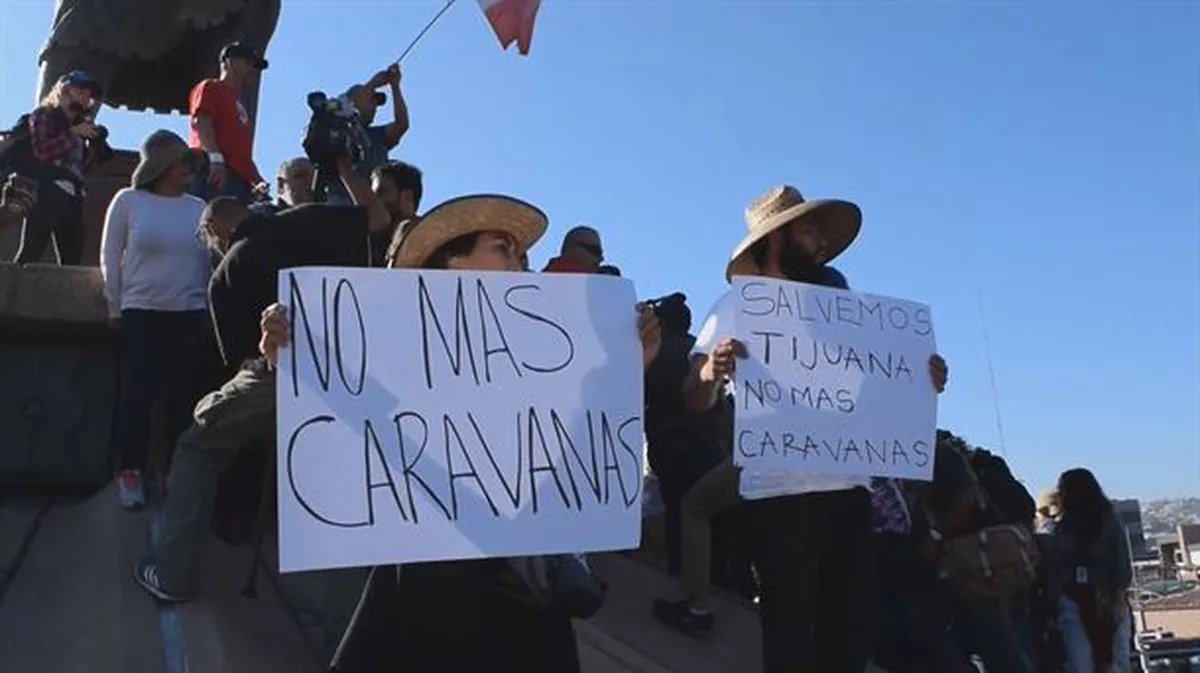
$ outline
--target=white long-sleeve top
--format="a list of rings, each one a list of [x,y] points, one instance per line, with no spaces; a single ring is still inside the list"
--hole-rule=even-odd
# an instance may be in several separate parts
[[[204,310],[207,306],[207,286],[211,271],[211,256],[197,228],[205,206],[204,202],[191,195],[166,197],[144,190],[125,188],[116,193],[109,206],[103,228],[100,263],[110,315],[117,318],[123,309],[170,311]]]

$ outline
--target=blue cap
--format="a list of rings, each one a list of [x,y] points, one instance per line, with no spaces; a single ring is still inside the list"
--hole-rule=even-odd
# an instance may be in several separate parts
[[[75,87],[89,90],[93,98],[98,99],[103,98],[103,92],[102,88],[97,80],[81,70],[75,70],[64,74],[58,80],[59,84],[64,84]]]

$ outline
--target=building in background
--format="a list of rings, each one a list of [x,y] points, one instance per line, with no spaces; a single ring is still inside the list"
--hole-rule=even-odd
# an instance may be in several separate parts
[[[1151,550],[1147,544],[1143,527],[1140,503],[1138,499],[1117,499],[1112,501],[1115,513],[1127,533],[1132,554],[1135,560],[1146,560],[1154,557],[1156,550]]]
[[[1176,564],[1179,569],[1182,578],[1193,579],[1200,579],[1200,524],[1182,524],[1177,527],[1178,546],[1175,550]]]

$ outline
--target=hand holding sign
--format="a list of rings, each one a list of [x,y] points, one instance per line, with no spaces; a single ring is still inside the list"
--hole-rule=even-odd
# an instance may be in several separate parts
[[[277,365],[279,348],[287,347],[290,341],[290,328],[287,315],[286,307],[276,302],[263,311],[260,323],[261,334],[259,345],[259,350],[273,367]]]
[[[710,383],[717,383],[722,382],[730,377],[736,369],[736,359],[747,357],[747,351],[743,343],[735,339],[730,338],[722,341],[712,351],[700,373],[701,382]]]
[[[935,390],[940,394],[944,392],[948,378],[949,367],[945,361],[940,355],[934,354],[929,361],[929,369]]]
[[[647,369],[657,356],[662,343],[662,334],[660,321],[652,308],[640,302],[637,307],[639,312],[637,325],[639,337],[643,352],[643,367]]]

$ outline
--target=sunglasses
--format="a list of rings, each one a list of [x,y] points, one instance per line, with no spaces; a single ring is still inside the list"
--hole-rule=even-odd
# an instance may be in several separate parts
[[[601,246],[595,244],[579,242],[574,245],[598,258],[603,258],[603,250]]]

